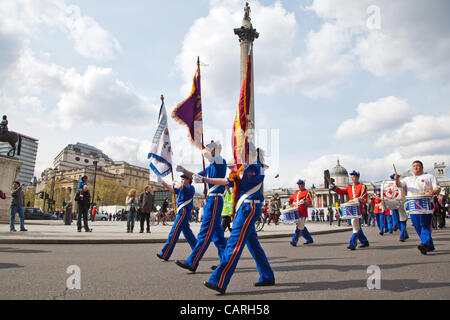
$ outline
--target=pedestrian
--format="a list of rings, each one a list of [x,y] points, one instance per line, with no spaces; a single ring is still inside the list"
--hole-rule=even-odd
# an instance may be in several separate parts
[[[162,224],[165,225],[166,225],[165,221],[169,216],[168,210],[169,202],[168,198],[166,198],[163,203],[161,208],[160,213],[158,216],[158,218],[157,225],[162,219]]]
[[[81,191],[82,190],[84,185],[87,185],[88,177],[87,175],[83,175],[80,180],[78,186],[78,191]]]
[[[91,221],[93,222],[95,221],[95,217],[97,212],[96,205],[94,205],[91,211]]]
[[[306,241],[304,244],[310,244],[314,242],[305,224],[306,219],[308,216],[308,206],[312,205],[311,195],[309,191],[305,187],[305,180],[299,179],[297,183],[299,189],[289,198],[289,203],[298,209],[299,218],[296,223],[296,227],[295,232],[292,239],[291,238],[290,244],[295,247],[297,245],[300,235],[304,237]]]
[[[224,232],[228,229],[231,233],[231,226],[233,210],[233,195],[231,190],[227,185],[225,190],[224,197],[224,205],[222,211],[222,227],[224,231]],[[267,211],[267,206],[266,208],[266,213]]]
[[[13,181],[13,189],[11,193],[12,198],[11,202],[10,211],[10,232],[16,232],[15,225],[14,226],[16,213],[20,214],[19,215],[20,223],[20,231],[27,231],[24,225],[24,210],[23,208],[25,203],[25,198],[21,183],[18,181]]]
[[[227,240],[224,236],[224,230],[221,225],[221,216],[224,203],[223,195],[225,191],[225,186],[212,184],[207,184],[207,199],[204,208],[202,223],[199,231],[197,235],[197,243],[191,253],[186,260],[176,260],[175,263],[179,266],[192,272],[196,272],[202,258],[212,241],[218,250],[218,258],[222,259],[226,245]],[[212,141],[201,151],[203,155],[210,163],[204,170],[196,174],[201,177],[215,179],[215,178],[222,179],[226,177],[227,165],[225,160],[221,156],[222,145],[218,142]],[[195,174],[181,166],[177,166],[177,171],[191,177]]]
[[[406,192],[406,196],[413,196],[420,193],[424,193],[431,197],[440,193],[440,186],[435,176],[423,172],[423,162],[417,160],[412,163],[412,176],[407,177],[400,181],[400,176],[396,173],[395,178],[397,187],[401,188]],[[417,247],[420,252],[425,255],[429,252],[435,250],[435,248],[431,234],[432,233],[431,226],[433,215],[432,213],[420,213],[410,212],[410,218],[415,229],[421,240],[421,242]]]
[[[150,216],[152,212],[156,211],[156,209],[154,203],[154,197],[152,193],[151,192],[151,186],[147,185],[144,192],[139,195],[138,208],[138,210],[140,218],[140,233],[144,233],[144,228],[145,220],[147,223],[146,233],[150,233]]]
[[[342,195],[347,194],[349,197],[349,199],[359,203],[359,207],[361,214],[364,210],[363,204],[367,202],[367,188],[364,184],[359,182],[360,177],[360,173],[354,169],[350,174],[352,182],[346,189],[340,189],[333,185],[330,185],[330,189],[337,193]],[[348,247],[347,248],[355,251],[358,239],[361,243],[360,248],[369,247],[369,242],[366,237],[362,229],[361,224],[361,218],[353,218],[351,222],[353,229],[353,233]]]
[[[245,246],[249,249],[251,255],[255,261],[259,274],[259,281],[253,284],[256,286],[271,286],[275,284],[275,279],[273,271],[263,249],[259,243],[255,227],[255,223],[259,218],[261,214],[261,209],[264,198],[262,190],[262,186],[264,179],[264,168],[263,155],[259,148],[255,148],[253,143],[248,143],[249,157],[249,164],[241,166],[239,170],[227,179],[217,179],[201,178],[200,181],[204,181],[212,184],[233,186],[239,187],[238,200],[236,207],[236,216],[233,222],[233,227],[227,242],[224,257],[214,271],[208,280],[203,283],[206,287],[224,294],[235,270],[240,257]],[[197,177],[194,176],[195,181],[198,182]]]
[[[134,229],[134,225],[137,211],[136,210],[137,203],[136,194],[136,189],[131,189],[128,194],[125,201],[127,216],[127,233],[132,233]]]
[[[195,194],[195,189],[192,185],[192,179],[188,176],[183,174],[181,177],[181,186],[178,188],[168,185],[162,178],[158,176],[158,182],[164,185],[164,187],[177,195],[177,216],[168,237],[167,241],[163,247],[161,253],[157,253],[157,257],[163,260],[167,261],[170,257],[175,247],[181,232],[193,250],[198,241],[190,228],[189,223],[193,206],[193,198]]]
[[[263,215],[264,223],[267,223],[269,216],[269,205],[267,201],[265,201],[262,210]]]
[[[377,187],[375,196],[371,199],[371,203],[374,207],[374,213],[375,217],[379,230],[379,235],[383,235],[385,231],[385,211],[384,211],[379,187],[378,189]]]
[[[84,184],[81,190],[78,191],[75,197],[75,201],[76,201],[78,206],[77,215],[77,231],[81,233],[82,226],[81,221],[83,218],[83,223],[85,231],[88,232],[92,232],[92,229],[89,228],[88,223],[88,212],[90,204],[90,193],[88,189],[88,185]]]

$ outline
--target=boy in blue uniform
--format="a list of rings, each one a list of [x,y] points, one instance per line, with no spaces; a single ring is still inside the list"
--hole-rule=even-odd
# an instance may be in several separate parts
[[[80,180],[78,186],[78,191],[81,191],[82,190],[84,185],[87,185],[87,181],[88,179],[87,175],[83,175]]]
[[[234,272],[245,245],[246,244],[250,252],[256,263],[257,268],[259,272],[259,281],[254,284],[256,286],[270,286],[275,284],[275,277],[268,260],[257,238],[257,234],[255,228],[255,222],[260,217],[262,204],[264,199],[262,191],[262,185],[264,178],[264,171],[259,150],[256,150],[253,144],[249,143],[249,149],[250,165],[243,165],[237,174],[239,182],[239,199],[236,206],[237,213],[233,223],[233,227],[225,249],[224,256],[221,260],[219,265],[213,272],[208,281],[203,282],[206,287],[224,294]],[[213,184],[227,185],[231,187],[236,183],[227,179],[215,179],[205,178],[194,174],[194,182],[205,182]]]
[[[192,179],[185,175],[181,175],[181,179],[182,184],[180,188],[173,187],[164,182],[161,177],[158,177],[158,182],[162,183],[164,187],[177,195],[177,216],[171,230],[167,241],[163,247],[161,253],[157,253],[157,257],[167,261],[170,257],[177,242],[181,231],[192,249],[194,248],[197,242],[196,238],[191,229],[189,223],[191,216],[191,211],[193,207],[193,198],[195,194],[195,188],[191,185]]]
[[[224,231],[221,225],[221,214],[223,207],[223,194],[225,190],[225,186],[221,185],[208,184],[208,195],[206,204],[203,209],[203,215],[201,228],[197,236],[197,243],[190,256],[185,260],[176,260],[175,263],[182,268],[195,272],[201,259],[212,241],[213,241],[218,250],[219,258],[222,258],[226,245],[227,241],[224,235]],[[205,176],[208,178],[225,178],[227,169],[226,162],[220,155],[221,149],[221,144],[213,141],[207,145],[203,151],[204,157],[208,159],[210,164],[205,170]],[[191,177],[194,173],[187,170],[181,166],[177,166],[177,171]],[[203,170],[197,174],[203,176]]]

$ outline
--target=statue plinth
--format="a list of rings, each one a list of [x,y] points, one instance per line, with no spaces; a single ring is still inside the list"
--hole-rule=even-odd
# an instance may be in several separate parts
[[[0,223],[9,223],[10,217],[11,192],[13,181],[17,180],[21,166],[21,164],[18,159],[0,155],[0,190],[6,193],[6,200],[0,199]]]

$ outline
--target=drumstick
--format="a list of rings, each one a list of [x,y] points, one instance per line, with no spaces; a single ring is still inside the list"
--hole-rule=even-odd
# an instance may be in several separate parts
[[[398,175],[395,165],[393,164],[394,171],[396,175]]]

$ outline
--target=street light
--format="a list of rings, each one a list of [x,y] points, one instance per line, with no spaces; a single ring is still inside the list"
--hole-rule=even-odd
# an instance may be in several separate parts
[[[98,161],[96,160],[93,161],[94,167],[94,178],[93,189],[93,193],[91,203],[91,209],[92,209],[95,199],[95,193],[96,179],[97,167]]]

